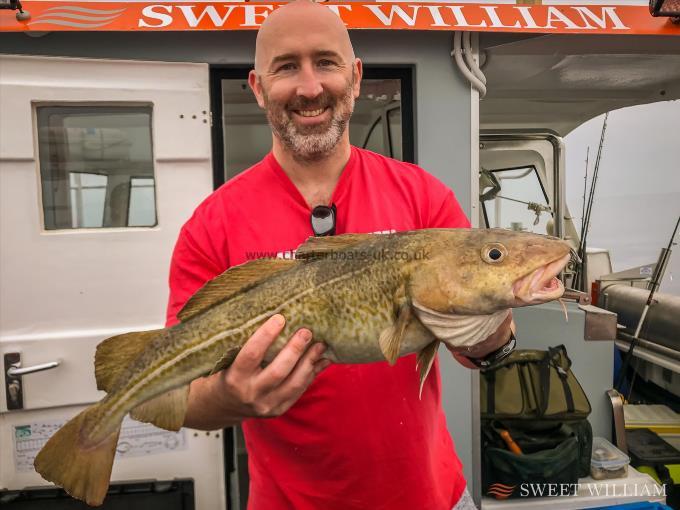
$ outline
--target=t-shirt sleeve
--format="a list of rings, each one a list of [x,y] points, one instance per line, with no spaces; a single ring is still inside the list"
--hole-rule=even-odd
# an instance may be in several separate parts
[[[457,200],[453,191],[442,183],[434,178],[432,178],[432,183],[430,186],[430,204],[429,219],[426,228],[470,228],[470,223]]]
[[[193,233],[190,220],[181,230],[172,256],[169,275],[169,299],[166,314],[166,328],[179,322],[176,316],[190,297],[208,281],[222,273],[225,268],[210,254],[211,250],[209,245],[203,246],[201,239],[200,232]]]

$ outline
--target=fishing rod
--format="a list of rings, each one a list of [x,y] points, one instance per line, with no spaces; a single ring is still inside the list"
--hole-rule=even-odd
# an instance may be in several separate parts
[[[584,186],[583,195],[582,211],[581,218],[581,233],[583,234],[584,230],[585,210],[586,205],[587,185],[588,172],[589,152],[590,146],[588,146],[587,149],[585,164]]]
[[[609,112],[607,112],[604,118],[601,135],[593,172],[588,200],[582,224],[581,238],[578,251],[578,255],[582,262],[578,269],[575,280],[575,287],[579,290],[586,292],[590,290],[586,288],[587,282],[587,259],[586,254],[587,242],[587,238],[589,230],[591,214],[594,201],[595,191],[599,173],[599,168],[601,160],[604,143],[606,129]]]
[[[621,387],[625,378],[625,375],[633,355],[633,351],[639,342],[639,336],[643,325],[649,310],[654,302],[653,298],[658,289],[672,252],[672,247],[680,225],[680,217],[679,217],[668,244],[668,247],[663,249],[658,262],[651,281],[649,285],[650,292],[639,320],[628,350],[624,357],[615,389],[620,392]],[[630,390],[632,391],[632,387],[633,379]]]
[[[587,200],[588,171],[589,155],[590,146],[588,145],[585,163],[584,183],[580,231],[581,237],[583,237],[584,229],[586,204]],[[578,256],[578,262],[574,262],[574,273],[572,277],[571,286],[575,289],[583,290],[579,280],[580,280],[580,269],[584,263],[582,259]],[[574,251],[574,255],[578,255],[578,250]]]

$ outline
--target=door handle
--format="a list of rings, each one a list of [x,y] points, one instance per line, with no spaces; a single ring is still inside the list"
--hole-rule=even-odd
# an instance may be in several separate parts
[[[7,375],[10,377],[15,377],[47,370],[58,367],[60,364],[60,360],[54,361],[22,368],[20,362],[12,364],[7,371]]]
[[[53,361],[25,367],[22,367],[20,352],[4,353],[4,375],[6,402],[8,410],[18,410],[23,409],[24,405],[23,400],[23,394],[24,390],[22,380],[22,376],[38,372],[55,368],[60,365],[61,360]]]

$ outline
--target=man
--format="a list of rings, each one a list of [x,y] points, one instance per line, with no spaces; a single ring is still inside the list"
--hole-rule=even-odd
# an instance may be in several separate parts
[[[211,430],[242,423],[249,455],[250,485],[249,508],[253,510],[345,510],[358,509],[449,510],[453,508],[473,508],[441,408],[439,371],[436,364],[419,400],[414,355],[401,358],[393,368],[384,363],[330,366],[322,357],[324,344],[312,342],[313,332],[303,328],[294,334],[280,354],[264,369],[261,365],[265,351],[282,329],[285,318],[276,314],[251,337],[228,370],[192,382],[186,426]],[[313,233],[310,224],[311,209],[318,205],[337,206],[336,233],[369,232],[437,227],[468,227],[468,222],[450,190],[419,168],[349,146],[348,124],[360,87],[362,64],[354,55],[347,31],[338,17],[325,7],[301,0],[274,11],[258,32],[254,68],[248,81],[273,130],[273,150],[260,162],[223,186],[202,203],[180,233],[171,267],[168,324],[175,324],[177,311],[207,280],[255,255],[291,251]],[[510,315],[496,333],[464,355],[481,358],[509,341]],[[463,365],[476,366],[464,356],[456,354]]]

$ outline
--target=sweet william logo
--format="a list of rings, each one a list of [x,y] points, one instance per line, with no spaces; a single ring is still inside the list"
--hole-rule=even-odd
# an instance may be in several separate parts
[[[125,8],[108,10],[99,8],[76,6],[62,5],[48,8],[33,19],[28,25],[53,25],[83,29],[93,29],[103,27],[110,24],[124,13]]]
[[[498,499],[506,499],[511,496],[514,492],[516,485],[508,485],[500,483],[492,483],[486,493]]]
[[[578,483],[522,483],[518,485],[510,485],[499,483],[492,483],[487,490],[486,495],[494,497],[499,500],[506,499],[512,496],[518,498],[549,497],[581,496],[633,497],[656,498],[666,498],[666,487],[649,481],[632,484],[611,484],[600,482]]]

